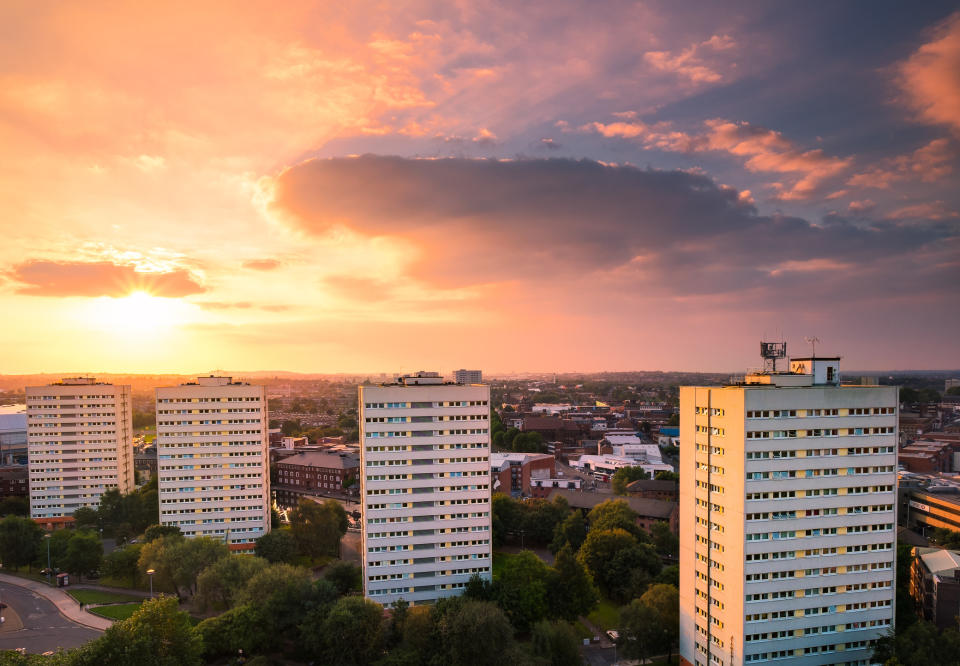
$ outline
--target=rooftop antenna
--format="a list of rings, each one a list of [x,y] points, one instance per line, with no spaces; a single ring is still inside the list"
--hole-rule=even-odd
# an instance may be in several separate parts
[[[811,345],[811,371],[810,373],[813,378],[814,383],[816,382],[815,363],[816,360],[815,349],[817,343],[821,341],[816,336],[804,337],[805,342]]]
[[[775,373],[777,372],[776,364],[778,359],[786,358],[786,342],[761,342],[761,355],[764,360],[764,371]]]

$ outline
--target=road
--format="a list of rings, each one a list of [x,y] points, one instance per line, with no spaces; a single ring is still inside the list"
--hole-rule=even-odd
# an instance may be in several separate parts
[[[100,636],[102,632],[82,626],[68,620],[58,612],[53,603],[21,587],[0,583],[0,599],[14,609],[21,619],[24,628],[17,631],[0,633],[0,650],[10,650],[24,647],[27,652],[37,654],[62,648],[66,649],[80,646]]]

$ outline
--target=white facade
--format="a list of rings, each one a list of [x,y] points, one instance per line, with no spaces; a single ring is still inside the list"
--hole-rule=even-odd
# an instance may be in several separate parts
[[[459,594],[474,573],[490,580],[492,566],[489,408],[489,386],[445,384],[432,372],[400,378],[400,384],[359,387],[359,417],[361,448],[361,494],[364,514],[362,540],[364,592],[368,598],[385,605],[401,598],[416,605]]]
[[[474,370],[460,369],[454,371],[454,382],[461,385],[476,384],[482,383],[482,370]]]
[[[61,383],[26,388],[28,457],[31,518],[69,518],[80,507],[98,507],[103,492],[113,487],[125,494],[133,490],[135,481],[133,462],[130,386],[99,383],[92,378],[65,378]]]
[[[230,377],[199,377],[196,383],[156,389],[157,447],[161,525],[177,525],[186,537],[203,536],[221,538],[235,550],[251,550],[255,540],[270,530],[270,512],[268,416],[265,387],[235,382]]]
[[[25,404],[0,405],[0,465],[13,464],[15,459],[24,460],[27,454],[27,417]]]
[[[893,387],[839,385],[837,359],[816,359],[814,374],[789,373],[748,375],[741,386],[681,388],[680,538],[680,653],[693,664],[739,665],[772,661],[805,665],[870,663],[871,642],[892,629],[895,593],[897,388]]]

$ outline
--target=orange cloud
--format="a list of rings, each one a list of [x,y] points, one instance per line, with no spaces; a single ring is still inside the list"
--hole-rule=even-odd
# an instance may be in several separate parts
[[[916,178],[925,182],[934,182],[952,173],[958,156],[958,151],[952,142],[944,137],[931,141],[912,153],[884,160],[880,165],[854,175],[847,182],[849,186],[882,189],[888,189],[893,182]]]
[[[956,218],[960,217],[960,213],[948,209],[943,201],[938,200],[933,202],[926,202],[907,206],[894,210],[886,216],[890,219],[917,219],[940,220]]]
[[[16,292],[25,295],[52,297],[80,296],[85,297],[97,297],[101,296],[122,297],[134,292],[144,292],[161,297],[179,297],[202,293],[207,290],[196,281],[188,271],[181,269],[168,272],[139,272],[132,266],[114,264],[110,262],[66,262],[31,260],[13,267],[9,274],[10,278],[22,285]]]
[[[673,73],[688,79],[694,83],[716,83],[722,81],[724,77],[720,72],[716,71],[717,65],[713,64],[707,65],[704,51],[711,51],[718,52],[733,49],[736,45],[733,39],[726,35],[714,35],[709,39],[698,44],[693,45],[675,54],[669,51],[649,51],[644,54],[644,60],[655,69],[659,71]]]
[[[955,132],[960,134],[960,41],[960,12],[956,12],[934,28],[933,40],[923,45],[898,67],[898,81],[904,92],[908,102],[917,112],[922,120],[935,124],[947,125]]]
[[[258,260],[248,260],[243,262],[242,267],[246,269],[264,271],[270,271],[279,268],[282,264],[279,260],[273,259],[260,259]]]

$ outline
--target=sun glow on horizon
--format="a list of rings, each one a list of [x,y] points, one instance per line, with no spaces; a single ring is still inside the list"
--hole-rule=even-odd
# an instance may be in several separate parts
[[[155,296],[143,291],[134,291],[126,296],[118,298],[110,297],[100,297],[92,300],[82,311],[81,318],[92,327],[121,334],[136,334],[141,336],[159,333],[189,322],[196,319],[193,306],[180,299]]]

